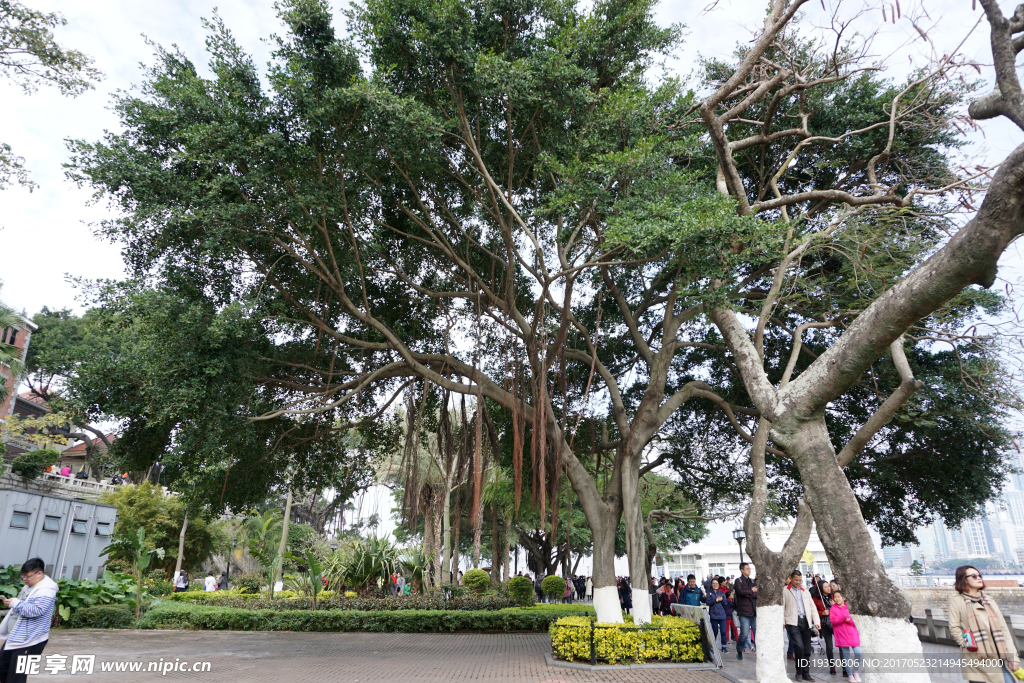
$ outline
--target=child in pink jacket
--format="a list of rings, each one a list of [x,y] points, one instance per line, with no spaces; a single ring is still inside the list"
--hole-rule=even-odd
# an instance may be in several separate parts
[[[856,627],[851,616],[843,595],[839,590],[833,590],[832,597],[834,602],[830,609],[829,615],[833,630],[835,644],[839,649],[843,667],[851,682],[860,683],[859,668],[861,653],[859,632]]]

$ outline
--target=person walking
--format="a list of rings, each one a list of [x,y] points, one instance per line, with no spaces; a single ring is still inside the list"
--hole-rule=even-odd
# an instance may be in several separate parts
[[[406,593],[405,592],[406,580],[403,574],[399,574],[396,579],[397,595],[402,598]]]
[[[39,558],[31,558],[21,566],[21,578],[24,585],[16,598],[4,598],[1,603],[10,609],[0,624],[0,640],[4,640],[0,654],[0,683],[27,683],[27,673],[16,673],[18,658],[22,656],[40,655],[46,646],[59,588],[56,582],[45,575],[44,562]]]
[[[809,669],[809,658],[812,653],[811,640],[813,631],[820,629],[820,619],[816,608],[807,590],[803,587],[802,574],[798,569],[791,573],[789,584],[783,591],[783,603],[784,621],[788,637],[793,648],[796,670],[796,678],[806,681],[813,681]]]
[[[542,582],[539,571],[535,578],[534,585],[535,592],[537,597],[537,602],[544,602],[545,598],[542,587]]]
[[[229,586],[228,577],[226,572],[222,572],[218,580],[217,589],[221,591],[228,590]]]
[[[830,618],[830,610],[832,605],[831,586],[823,579],[819,579],[816,585],[810,589],[810,594],[818,612],[821,625],[820,635],[825,644],[827,657],[829,664],[829,673],[835,676],[836,670],[834,657],[833,630]]]
[[[726,615],[724,603],[726,599],[725,594],[721,593],[718,577],[712,579],[710,588],[705,599],[707,604],[712,627],[715,639],[720,637],[722,652],[727,654]]]
[[[593,582],[591,576],[587,576],[585,584],[585,595],[588,602],[592,600],[593,594]]]
[[[212,592],[217,590],[217,580],[214,575],[213,571],[209,571],[207,576],[205,579],[205,592]]]
[[[985,585],[980,571],[972,566],[967,565],[956,568],[954,588],[956,592],[951,596],[948,611],[949,632],[961,649],[961,666],[963,678],[971,682],[992,683],[1009,683],[1018,679],[1011,673],[1019,668],[1019,660],[1012,633],[995,601],[984,593]],[[1002,660],[1002,667],[985,666],[982,660],[997,660]]]
[[[829,614],[836,645],[839,649],[840,655],[843,665],[843,674],[849,678],[853,683],[860,683],[859,666],[861,656],[860,639],[859,632],[850,614],[841,591],[836,590],[831,594],[832,604]]]
[[[565,590],[562,597],[563,604],[572,604],[572,592],[573,592],[571,580],[569,578],[565,578]]]
[[[757,593],[756,579],[750,579],[752,568],[749,563],[743,562],[740,566],[741,576],[737,578],[734,585],[735,596],[735,613],[739,621],[739,635],[737,639],[737,659],[742,660],[744,651],[753,649],[752,636],[756,635],[756,615]]]
[[[188,575],[185,570],[180,570],[177,577],[175,577],[174,584],[174,592],[184,592],[187,590],[189,582]]]

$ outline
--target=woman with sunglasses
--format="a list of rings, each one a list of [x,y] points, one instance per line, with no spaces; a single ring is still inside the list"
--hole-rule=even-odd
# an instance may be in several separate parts
[[[984,593],[984,583],[980,571],[972,566],[961,566],[956,569],[954,585],[956,592],[951,598],[948,612],[950,634],[961,646],[962,675],[967,681],[983,683],[1012,683],[1017,680],[1011,672],[1019,668],[1019,662],[1012,634],[995,602]],[[1002,666],[987,665],[986,661],[1001,660]]]

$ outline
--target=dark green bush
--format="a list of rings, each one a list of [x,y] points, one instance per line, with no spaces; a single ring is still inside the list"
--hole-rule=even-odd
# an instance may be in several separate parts
[[[264,577],[256,574],[243,575],[235,579],[235,584],[239,593],[246,594],[257,594],[261,592],[262,587],[265,582]]]
[[[463,585],[469,590],[478,595],[482,595],[488,588],[490,584],[490,576],[486,571],[479,569],[471,569],[464,574],[463,579]]]
[[[527,578],[523,576],[516,576],[508,583],[508,590],[509,594],[516,602],[520,606],[528,606],[532,604],[534,593],[533,583]]]
[[[542,589],[547,596],[552,598],[561,597],[565,593],[567,586],[565,580],[560,577],[553,575],[551,575],[544,578],[542,582]]]
[[[509,597],[495,596],[469,596],[446,599],[439,595],[377,598],[357,598],[335,597],[318,601],[318,609],[332,609],[366,611],[428,610],[451,611],[492,611],[516,606],[516,602]],[[269,599],[266,594],[254,595],[217,591],[208,593],[177,593],[170,596],[173,601],[178,602],[250,609],[269,609],[278,611],[312,609],[311,598],[285,599]]]
[[[422,632],[523,631],[534,632],[546,632],[551,623],[566,615],[560,611],[516,608],[490,611],[426,610],[368,611],[327,609],[314,612],[310,610],[253,610],[165,601],[150,610],[139,622],[139,628],[195,629],[199,630],[294,631],[325,631]]]
[[[132,606],[125,604],[114,604],[85,607],[74,611],[66,623],[70,628],[86,628],[125,629],[132,628],[135,620]]]

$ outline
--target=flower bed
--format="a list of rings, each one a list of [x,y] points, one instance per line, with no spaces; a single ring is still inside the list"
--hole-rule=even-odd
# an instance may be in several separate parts
[[[595,650],[596,660],[612,663],[676,662],[683,663],[700,663],[705,661],[699,628],[692,621],[675,617],[654,617],[651,624],[638,626],[628,621],[622,624],[595,624],[592,618],[580,616],[561,617],[549,627],[554,654],[561,660],[591,662],[591,641]]]
[[[519,631],[544,632],[554,622],[565,615],[565,611],[531,608],[514,608],[480,611],[456,610],[404,610],[368,611],[329,609],[315,611],[298,609],[246,609],[209,605],[190,604],[182,601],[164,601],[151,609],[139,622],[139,628],[162,628],[210,630],[285,631],[326,631],[427,632]]]

